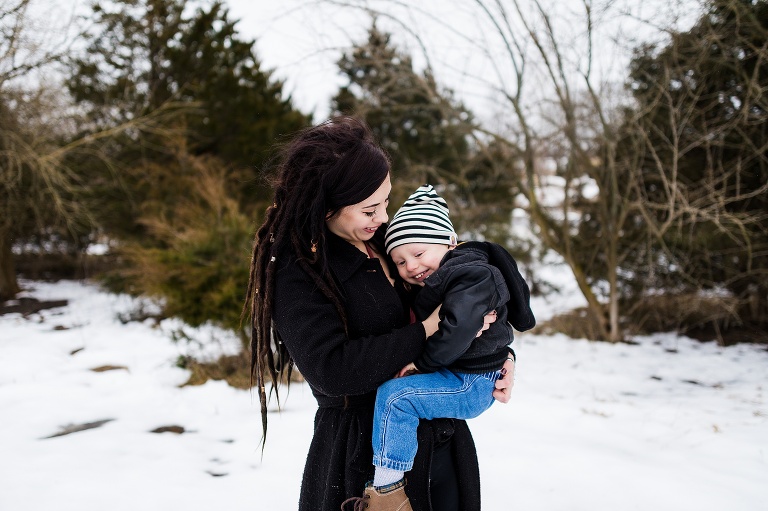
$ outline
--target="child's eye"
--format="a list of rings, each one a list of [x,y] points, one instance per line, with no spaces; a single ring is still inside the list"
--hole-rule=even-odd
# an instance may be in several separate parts
[[[420,258],[423,254],[423,252],[421,253],[419,253],[415,255],[416,258]]]
[[[404,261],[400,261],[395,263],[397,264],[395,265],[399,266],[403,266],[405,263]]]

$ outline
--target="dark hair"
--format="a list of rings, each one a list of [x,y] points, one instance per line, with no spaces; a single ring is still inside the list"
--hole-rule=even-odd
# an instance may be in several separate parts
[[[339,290],[329,270],[326,249],[327,218],[336,214],[344,207],[359,203],[372,195],[386,178],[391,166],[389,157],[374,139],[370,130],[364,122],[350,117],[337,117],[299,132],[282,147],[277,157],[273,204],[268,208],[264,222],[256,232],[243,315],[250,311],[252,332],[251,343],[251,379],[258,386],[263,428],[262,449],[266,440],[267,420],[265,382],[269,378],[279,404],[278,383],[283,375],[289,378],[293,368],[293,362],[272,323],[273,303],[277,257],[293,256],[302,269],[309,275],[322,293],[334,304],[346,328],[346,317]]]

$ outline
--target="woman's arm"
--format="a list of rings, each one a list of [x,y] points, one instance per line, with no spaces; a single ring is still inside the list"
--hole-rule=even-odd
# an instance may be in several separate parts
[[[334,305],[317,287],[308,275],[295,264],[285,264],[278,272],[273,305],[273,316],[275,325],[279,334],[301,373],[314,388],[328,396],[357,395],[373,391],[405,365],[419,356],[426,340],[425,326],[419,322],[379,335],[375,335],[352,339],[348,338],[341,319]]]

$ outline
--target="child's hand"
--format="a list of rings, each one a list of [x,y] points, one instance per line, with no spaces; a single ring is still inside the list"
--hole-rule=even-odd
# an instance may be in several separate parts
[[[396,378],[407,376],[418,373],[419,372],[414,363],[412,363],[414,362],[410,363],[404,367],[397,373]]]

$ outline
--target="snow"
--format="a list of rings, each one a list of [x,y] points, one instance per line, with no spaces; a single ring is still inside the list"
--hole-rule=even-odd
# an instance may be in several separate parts
[[[113,511],[159,510],[295,510],[304,460],[311,436],[315,404],[307,386],[293,384],[280,412],[272,405],[266,451],[260,451],[260,420],[256,395],[212,380],[201,386],[181,387],[189,373],[175,366],[179,356],[210,357],[237,349],[236,338],[211,326],[195,329],[176,320],[122,323],[120,319],[144,304],[128,296],[112,295],[87,282],[26,282],[24,297],[70,300],[67,306],[30,315],[8,314],[0,316],[0,435],[0,510]],[[513,398],[469,422],[477,443],[481,468],[484,510],[519,509],[586,511],[643,510],[751,511],[768,510],[768,408],[764,394],[768,375],[768,351],[758,344],[721,347],[666,333],[634,339],[638,344],[609,344],[527,333],[519,335],[514,344],[519,357]],[[561,266],[550,264],[547,277],[560,282],[560,295],[534,299],[533,306],[539,320],[581,303]],[[67,425],[109,420],[100,427],[49,439]],[[150,432],[157,427],[175,425],[186,428],[184,434]],[[107,364],[120,368],[99,373],[91,370]],[[192,341],[174,341],[180,328]]]

